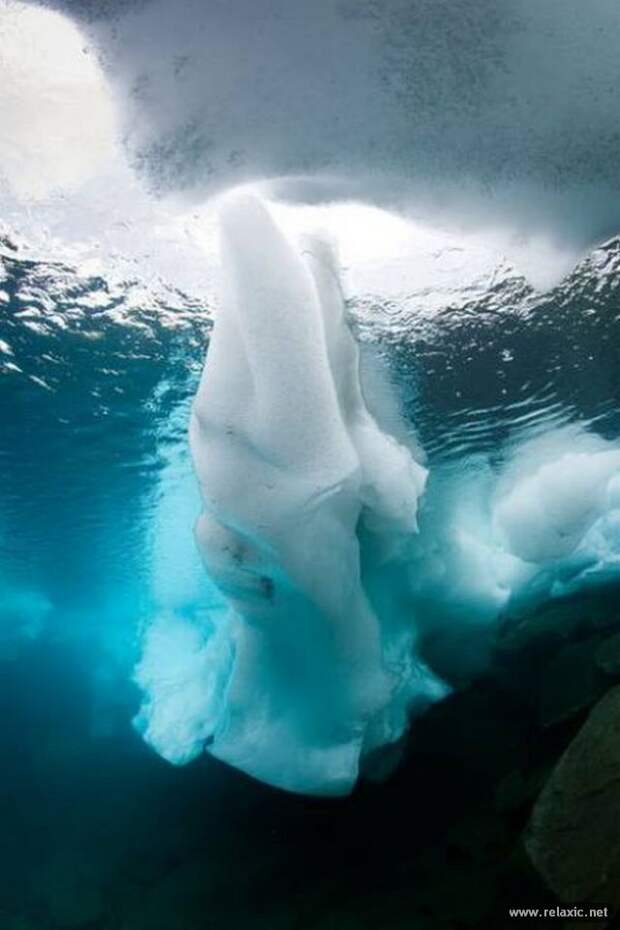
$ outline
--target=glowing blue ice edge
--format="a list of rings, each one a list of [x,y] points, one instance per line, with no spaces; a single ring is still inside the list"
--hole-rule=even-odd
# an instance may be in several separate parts
[[[617,570],[620,550],[620,449],[575,427],[524,444],[499,476],[483,462],[470,469],[437,474],[427,488],[429,518],[418,533],[418,502],[427,484],[427,472],[412,452],[380,427],[369,411],[361,388],[358,349],[346,322],[338,274],[330,246],[319,237],[294,247],[280,232],[262,203],[246,194],[227,200],[221,218],[226,287],[192,415],[190,441],[203,504],[195,535],[209,577],[196,584],[189,610],[186,582],[182,598],[160,597],[164,608],[145,632],[143,655],[134,675],[145,696],[136,724],[148,743],[172,763],[186,763],[205,750],[268,784],[307,794],[345,794],[353,788],[364,757],[402,737],[410,719],[450,689],[417,655],[417,637],[430,631],[442,638],[453,665],[471,666],[478,636],[511,600],[556,596]],[[180,510],[185,528],[193,494],[186,495]]]

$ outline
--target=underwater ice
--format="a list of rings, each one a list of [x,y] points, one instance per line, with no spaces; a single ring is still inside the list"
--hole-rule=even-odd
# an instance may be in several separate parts
[[[205,712],[196,699],[196,684],[204,674],[205,707],[219,701],[210,735],[210,752],[264,780],[297,791],[340,793],[349,790],[357,777],[360,755],[402,735],[410,703],[426,703],[444,689],[413,655],[414,628],[399,607],[407,570],[400,549],[416,528],[417,507],[427,473],[404,446],[382,431],[368,411],[360,388],[357,347],[344,318],[344,306],[334,259],[327,242],[308,239],[300,255],[278,231],[262,203],[247,196],[230,200],[221,213],[228,287],[191,417],[191,445],[205,506],[195,533],[207,571],[230,605],[223,623],[232,647],[229,676],[218,693],[208,681],[210,664],[203,661],[214,643],[208,639],[201,654],[197,632],[167,624],[165,634],[150,633],[139,679],[153,681],[151,652],[172,661],[176,684],[167,700],[156,699],[146,735],[167,756],[178,759],[176,709]],[[161,740],[161,718],[175,718]],[[381,587],[382,575],[394,581]]]
[[[195,537],[209,579],[190,609],[181,597],[161,597],[162,610],[146,632],[136,679],[146,695],[136,724],[157,752],[176,764],[188,761],[205,750],[255,777],[291,791],[336,795],[350,791],[367,757],[402,737],[410,719],[484,664],[488,631],[510,604],[552,598],[617,570],[620,560],[620,449],[579,427],[566,428],[515,446],[499,468],[480,458],[428,475],[414,444],[396,439],[376,411],[347,319],[335,256],[329,242],[318,236],[295,245],[284,237],[259,199],[238,194],[225,200],[221,220],[226,285],[191,420],[190,440],[203,506]]]

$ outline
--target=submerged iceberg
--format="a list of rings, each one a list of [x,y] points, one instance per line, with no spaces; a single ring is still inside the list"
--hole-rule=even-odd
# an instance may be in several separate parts
[[[418,450],[394,416],[383,416],[371,392],[347,318],[334,251],[324,235],[293,243],[281,233],[261,200],[239,193],[224,201],[221,219],[225,288],[206,363],[193,407],[189,438],[203,505],[194,533],[206,572],[203,588],[194,579],[170,596],[170,578],[160,585],[159,614],[145,632],[143,655],[134,675],[146,696],[135,724],[161,756],[180,764],[205,751],[272,785],[307,794],[341,794],[350,791],[366,758],[402,737],[410,718],[483,669],[491,658],[493,633],[501,618],[616,576],[620,570],[620,448],[578,424],[523,438],[492,460],[480,455],[452,465],[437,462],[429,475]],[[188,513],[194,505],[195,488],[176,488],[160,531],[184,562],[192,560],[178,540],[189,537]],[[165,553],[159,557],[159,576],[175,572]],[[169,531],[177,516],[184,526]]]
[[[229,606],[217,629],[230,644],[229,675],[214,692],[215,664],[203,686],[203,716],[213,719],[212,730],[189,748],[188,756],[208,741],[211,753],[268,782],[297,792],[346,793],[356,780],[361,756],[402,736],[411,706],[422,706],[444,692],[444,687],[414,655],[414,629],[406,605],[406,543],[416,529],[418,501],[426,482],[426,471],[407,447],[382,430],[366,406],[360,382],[358,349],[345,319],[344,303],[332,248],[323,238],[307,239],[300,252],[282,235],[260,200],[240,194],[226,202],[221,217],[227,286],[192,415],[191,445],[204,505],[195,533],[207,571]],[[199,668],[201,648],[213,651],[213,638],[177,628],[176,643],[182,635],[188,647],[179,663],[163,634],[150,633],[138,677],[152,695],[145,735],[165,756],[176,757],[178,709],[171,713],[170,703],[179,701],[179,688],[173,687],[168,699],[153,699],[160,661]],[[192,688],[180,687],[186,698]]]

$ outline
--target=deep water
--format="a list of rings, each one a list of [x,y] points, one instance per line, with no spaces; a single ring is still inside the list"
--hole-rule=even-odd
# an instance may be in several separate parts
[[[203,301],[166,287],[90,276],[59,262],[29,258],[6,241],[0,254],[0,610],[0,838],[0,930],[221,930],[386,930],[508,926],[508,905],[555,902],[520,847],[519,838],[540,783],[584,717],[587,700],[543,730],[537,700],[553,644],[534,645],[526,655],[506,636],[490,667],[414,724],[397,771],[385,782],[364,780],[348,799],[323,801],[288,795],[256,782],[205,755],[183,768],[172,767],[145,746],[131,724],[141,699],[132,679],[142,629],[162,595],[152,577],[169,578],[170,595],[204,585],[190,527],[198,508],[186,439],[188,417],[211,328],[210,307]],[[388,368],[410,425],[432,468],[461,469],[481,455],[500,463],[521,438],[578,422],[612,442],[620,438],[620,244],[614,239],[590,255],[560,286],[541,296],[509,269],[500,269],[481,291],[457,294],[434,316],[421,316],[416,296],[395,301],[359,294],[348,303],[358,337]],[[555,605],[579,643],[589,640],[588,619],[596,617],[597,637],[619,620],[613,580],[594,595],[569,597]],[[515,772],[530,780],[521,796],[505,801]]]

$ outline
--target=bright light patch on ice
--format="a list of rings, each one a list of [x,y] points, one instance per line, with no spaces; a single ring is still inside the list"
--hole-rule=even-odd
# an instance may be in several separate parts
[[[324,229],[337,247],[340,269],[348,294],[357,296],[376,295],[382,300],[417,295],[422,313],[430,316],[444,308],[453,295],[457,297],[470,290],[485,289],[512,255],[513,243],[502,232],[456,231],[358,201],[338,201],[313,205],[266,200],[269,209],[278,224],[288,236],[295,239]],[[169,226],[170,237],[177,241],[184,238],[202,250],[209,280],[222,286],[219,254],[216,199],[192,211],[180,213]],[[532,282],[545,284],[556,275],[567,270],[562,262],[558,265],[549,260],[545,266],[547,278],[543,280],[530,265],[526,273],[532,272]],[[258,194],[262,185],[245,185],[235,189],[237,193]],[[519,259],[523,257],[524,245],[520,243]]]
[[[434,228],[429,224],[360,202],[336,202],[324,205],[312,205],[271,203],[270,208],[277,221],[292,235],[298,236],[315,229],[326,228],[338,244],[338,254],[348,289],[354,294],[380,294],[383,299],[413,293],[425,294],[428,313],[443,303],[447,291],[456,287],[465,288],[484,277],[489,277],[502,261],[502,253],[491,243],[474,234],[460,235],[445,229]]]
[[[0,0],[0,178],[18,197],[41,200],[58,191],[77,188],[94,175],[114,155],[116,124],[114,105],[94,53],[87,48],[85,40],[71,20],[56,12],[10,0]]]

